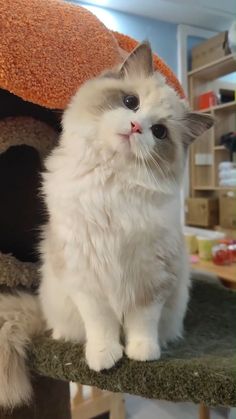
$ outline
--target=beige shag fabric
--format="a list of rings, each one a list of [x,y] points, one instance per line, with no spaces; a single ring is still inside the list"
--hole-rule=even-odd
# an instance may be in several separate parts
[[[71,97],[83,82],[99,74],[103,71],[116,65],[121,59],[120,48],[128,52],[137,45],[136,41],[127,36],[110,31],[90,12],[84,8],[67,1],[55,0],[0,0],[0,87],[11,92],[27,101],[52,109],[64,109]],[[175,75],[159,56],[154,56],[154,67],[165,76],[168,82],[182,98],[184,95],[183,90]]]
[[[21,262],[11,255],[7,254],[0,253],[0,286],[2,285],[6,286],[10,288],[15,288],[21,286],[26,287],[24,288],[29,289],[37,287],[39,283],[39,277],[38,268],[37,264],[28,262]]]
[[[56,143],[58,137],[58,133],[51,127],[47,124],[31,117],[25,116],[18,116],[16,117],[8,117],[0,120],[0,153],[5,152],[9,147],[13,146],[26,145],[34,147],[39,153],[42,158],[46,156]]]

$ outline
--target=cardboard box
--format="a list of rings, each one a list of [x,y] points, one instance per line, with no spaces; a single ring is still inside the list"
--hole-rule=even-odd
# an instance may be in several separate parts
[[[185,216],[186,224],[195,226],[208,227],[216,226],[219,222],[219,200],[214,198],[188,198],[185,203]]]
[[[236,194],[233,192],[226,192],[221,194],[220,199],[220,226],[227,229],[236,229]]]
[[[203,42],[192,48],[192,69],[195,69],[205,65],[211,62],[219,59],[231,53],[228,41],[228,31],[225,31]]]
[[[220,226],[216,226],[215,229],[215,231],[222,233],[226,234],[225,235],[225,237],[235,240],[236,240],[236,228],[232,229],[226,228]]]

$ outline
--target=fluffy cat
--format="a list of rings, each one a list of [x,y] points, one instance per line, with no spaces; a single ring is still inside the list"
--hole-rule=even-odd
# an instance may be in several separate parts
[[[211,116],[191,112],[185,100],[181,100],[161,75],[153,71],[152,54],[149,43],[141,43],[127,58],[120,68],[106,73],[84,84],[72,100],[63,117],[63,130],[59,144],[46,161],[46,172],[43,176],[43,190],[50,219],[44,229],[41,247],[42,261],[40,299],[48,325],[54,332],[54,337],[85,343],[86,360],[90,368],[97,371],[110,368],[122,357],[123,349],[120,340],[120,329],[122,325],[125,333],[125,351],[129,358],[137,360],[154,360],[160,357],[160,347],[168,341],[181,336],[188,299],[189,275],[180,222],[180,189],[188,145],[199,135],[212,126]]]

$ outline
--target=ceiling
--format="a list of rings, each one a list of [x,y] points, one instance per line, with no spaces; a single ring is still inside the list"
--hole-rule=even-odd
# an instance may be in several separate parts
[[[235,0],[82,0],[81,3],[96,5],[128,13],[180,24],[180,23],[207,29],[216,31],[227,30],[235,16]]]

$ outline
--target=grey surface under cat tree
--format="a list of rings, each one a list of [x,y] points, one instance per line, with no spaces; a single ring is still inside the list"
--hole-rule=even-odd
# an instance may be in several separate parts
[[[163,352],[161,360],[143,363],[129,360],[125,357],[111,370],[98,373],[89,370],[86,364],[82,347],[72,343],[66,343],[42,337],[35,340],[29,349],[29,363],[32,369],[38,373],[50,377],[79,382],[83,384],[92,385],[105,389],[117,392],[125,392],[151,398],[175,401],[192,401],[196,403],[203,402],[211,406],[236,406],[236,359],[235,355],[236,339],[235,321],[236,317],[236,293],[225,289],[216,283],[196,280],[193,287],[191,300],[186,321],[186,334],[185,339],[170,346]]]

